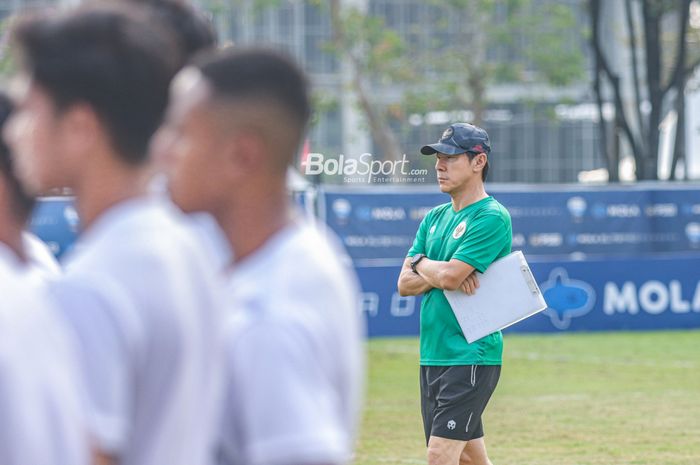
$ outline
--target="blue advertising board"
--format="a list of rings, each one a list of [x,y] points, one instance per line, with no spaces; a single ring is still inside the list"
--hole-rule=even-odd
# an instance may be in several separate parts
[[[616,258],[581,261],[562,261],[543,258],[530,261],[531,269],[549,306],[547,310],[508,328],[508,332],[541,332],[700,328],[700,253],[692,256],[649,256],[645,258]],[[399,297],[396,286],[400,266],[361,266],[356,268],[363,288],[362,307],[367,317],[370,336],[418,335],[420,316],[420,297]]]
[[[541,314],[518,324],[512,331],[540,332],[700,327],[700,296],[696,297],[700,271],[700,187],[689,185],[637,185],[606,188],[565,187],[489,186],[489,193],[508,208],[513,221],[513,249],[525,252],[551,308]],[[320,209],[327,223],[340,237],[354,262],[364,290],[362,302],[371,336],[418,334],[420,299],[400,297],[395,289],[399,268],[412,243],[420,222],[430,209],[449,200],[448,196],[439,192],[436,187],[421,189],[326,189]]]
[[[78,233],[79,219],[77,212],[74,206],[74,200],[70,197],[47,197],[39,200],[34,210],[30,223],[29,229],[46,243],[57,258],[59,258],[67,252],[74,243]]]
[[[558,256],[575,254],[594,255],[632,255],[687,251],[700,251],[700,187],[683,185],[679,187],[634,185],[614,188],[544,188],[493,186],[488,191],[510,211],[513,225],[513,246],[524,251],[527,256],[536,255]],[[449,201],[449,197],[433,188],[418,190],[397,189],[380,191],[375,188],[326,190],[322,211],[328,224],[342,239],[351,257],[359,264],[364,260],[382,260],[403,258],[410,247],[419,223],[431,208]]]

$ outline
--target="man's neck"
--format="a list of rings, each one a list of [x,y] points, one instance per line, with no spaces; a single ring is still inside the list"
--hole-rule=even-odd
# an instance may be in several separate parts
[[[20,261],[24,262],[27,258],[22,235],[23,233],[23,226],[13,219],[6,218],[0,227],[0,243],[2,243],[14,253]]]
[[[76,198],[76,202],[81,221],[82,230],[89,228],[101,214],[110,208],[124,201],[142,196],[147,193],[146,182],[146,173],[143,168],[118,165],[112,165],[93,169],[91,173],[86,173],[73,188]]]
[[[293,215],[286,189],[282,189],[275,192],[268,191],[264,194],[258,195],[251,193],[243,197],[238,197],[219,213],[215,215],[233,250],[235,263],[241,262],[263,246],[271,237],[291,223]]]
[[[462,188],[449,193],[452,199],[452,207],[455,212],[459,211],[466,207],[487,197],[488,195],[485,190],[483,182],[479,181],[471,185],[466,185]]]

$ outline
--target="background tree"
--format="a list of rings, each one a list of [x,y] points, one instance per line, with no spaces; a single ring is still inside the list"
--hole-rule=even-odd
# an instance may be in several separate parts
[[[453,32],[445,41],[434,41],[421,47],[408,46],[402,37],[385,26],[383,19],[371,16],[355,8],[343,7],[341,0],[330,0],[330,9],[334,31],[333,50],[337,57],[350,61],[352,73],[352,90],[357,94],[360,107],[366,118],[374,141],[386,158],[396,159],[403,153],[390,123],[392,118],[405,120],[411,112],[423,113],[433,110],[471,110],[474,124],[482,124],[487,105],[487,91],[493,83],[537,81],[559,86],[585,79],[583,54],[577,46],[561,40],[565,32],[577,27],[574,11],[567,5],[545,5],[528,0],[428,0],[438,14],[437,22],[423,27]],[[372,97],[387,82],[404,88],[402,101],[382,107],[382,103]],[[501,51],[502,60],[489,60],[488,55],[491,50]],[[520,57],[509,61],[508,56]]]
[[[531,0],[426,0],[425,7],[433,20],[426,24],[421,22],[412,25],[421,39],[417,42],[407,37],[412,31],[396,31],[386,25],[389,20],[344,0],[306,0],[306,4],[316,5],[330,20],[332,32],[326,48],[341,64],[347,84],[341,92],[352,92],[374,143],[377,155],[387,159],[399,159],[406,151],[400,144],[398,130],[409,127],[407,121],[412,113],[469,110],[476,124],[482,123],[488,104],[488,91],[494,84],[519,82],[552,84],[558,86],[585,79],[583,55],[578,45],[561,40],[573,28],[577,28],[576,11],[567,5]],[[229,0],[240,4],[244,11],[262,12],[268,8],[282,5],[282,0]],[[224,0],[205,0],[214,4]]]
[[[611,63],[602,40],[605,3],[600,0],[590,0],[589,7],[592,28],[591,41],[595,63],[594,88],[599,109],[602,150],[608,163],[611,181],[619,180],[618,173],[620,140],[627,142],[635,161],[637,180],[658,180],[660,135],[659,126],[671,110],[677,113],[676,133],[671,168],[671,178],[675,180],[677,164],[684,158],[685,132],[685,91],[688,78],[700,64],[700,51],[696,46],[687,47],[692,43],[697,44],[700,34],[697,28],[689,28],[690,11],[694,3],[690,0],[625,0],[625,28],[620,28],[625,36],[621,42],[629,48],[630,63]],[[602,108],[605,102],[607,88],[610,93],[616,110],[612,128],[604,121]],[[619,69],[627,66],[631,71],[632,98],[625,94],[626,88]],[[625,105],[630,99],[632,105]]]
[[[577,45],[562,40],[566,32],[577,28],[576,11],[564,4],[547,4],[524,0],[429,0],[443,12],[434,27],[454,31],[451,43],[434,43],[415,61],[424,64],[429,81],[424,82],[419,91],[410,93],[408,100],[415,111],[438,107],[449,109],[470,109],[473,115],[473,122],[478,125],[482,124],[487,106],[487,91],[491,85],[499,83],[534,82],[563,86],[586,79],[584,72],[584,57]],[[497,59],[488,59],[489,53],[497,55]]]
[[[341,0],[329,0],[330,12],[333,30],[333,39],[328,48],[341,60],[346,62],[350,72],[350,90],[355,93],[359,106],[367,121],[368,128],[384,159],[400,160],[404,152],[387,120],[386,109],[377,104],[372,94],[372,83],[399,80],[406,82],[412,79],[412,75],[407,71],[404,42],[396,32],[388,29],[381,18],[368,15],[354,7],[343,7]]]

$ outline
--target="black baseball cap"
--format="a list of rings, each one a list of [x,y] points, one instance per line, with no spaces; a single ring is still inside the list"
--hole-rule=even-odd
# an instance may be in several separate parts
[[[423,146],[420,151],[424,155],[432,155],[436,153],[442,153],[448,155],[458,155],[466,152],[473,153],[490,153],[491,148],[488,134],[485,130],[481,128],[468,123],[454,123],[447,128],[443,133],[439,141],[436,143]]]

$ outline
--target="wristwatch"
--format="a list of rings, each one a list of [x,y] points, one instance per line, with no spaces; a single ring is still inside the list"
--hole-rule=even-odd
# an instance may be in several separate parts
[[[412,259],[410,265],[411,268],[414,273],[418,274],[416,267],[420,261],[424,258],[425,258],[425,254],[417,254],[412,257]]]

